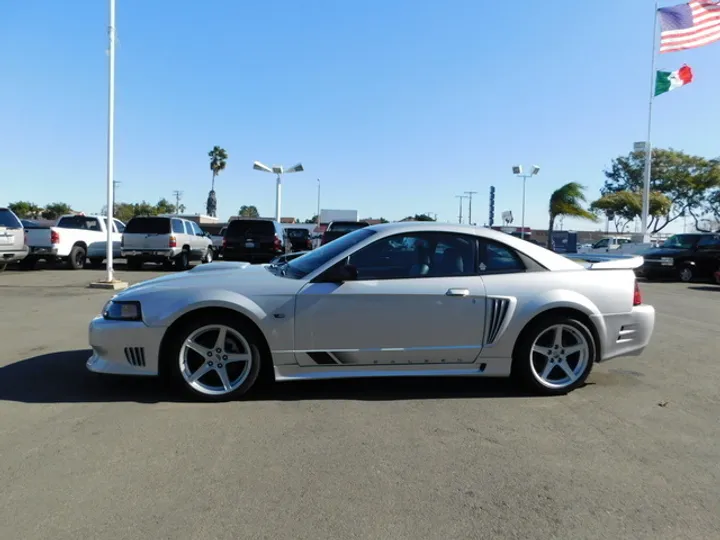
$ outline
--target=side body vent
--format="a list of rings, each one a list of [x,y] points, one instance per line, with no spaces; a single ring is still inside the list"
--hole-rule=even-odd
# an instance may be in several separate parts
[[[136,367],[145,367],[146,363],[144,351],[144,348],[140,347],[127,347],[124,349],[124,353],[129,364]]]
[[[494,343],[498,337],[508,314],[510,304],[510,300],[505,298],[487,298],[487,305],[485,335],[485,344],[489,345]]]

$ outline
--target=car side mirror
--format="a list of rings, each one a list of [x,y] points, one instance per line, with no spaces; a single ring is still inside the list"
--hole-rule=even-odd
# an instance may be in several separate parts
[[[336,265],[326,271],[321,277],[320,281],[328,283],[339,283],[356,280],[358,276],[358,272],[356,266],[346,264],[344,265]]]

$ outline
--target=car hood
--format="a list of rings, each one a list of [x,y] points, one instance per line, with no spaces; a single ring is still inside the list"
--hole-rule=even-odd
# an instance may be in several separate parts
[[[655,248],[644,252],[642,254],[645,258],[660,257],[665,257],[674,256],[688,251],[689,250],[678,248]]]
[[[303,281],[280,277],[270,272],[265,265],[251,265],[245,262],[213,262],[213,263],[196,267],[188,271],[154,278],[131,286],[115,297],[119,300],[127,299],[153,291],[172,289],[194,290],[201,289],[221,289],[235,292],[246,295],[294,293],[304,285]]]

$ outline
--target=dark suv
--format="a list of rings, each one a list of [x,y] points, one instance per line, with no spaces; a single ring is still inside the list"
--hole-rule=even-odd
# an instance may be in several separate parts
[[[660,278],[678,279],[684,282],[696,280],[712,280],[714,273],[720,269],[720,233],[685,233],[675,235],[664,242],[660,247],[641,253],[644,259],[644,264],[635,272],[649,280]]]
[[[290,251],[290,244],[283,226],[277,221],[257,219],[236,219],[229,223],[224,235],[222,251],[224,259],[230,261],[245,261],[253,263],[266,263],[278,256]]]
[[[312,250],[312,244],[310,238],[310,230],[303,228],[288,228],[286,230],[291,246],[291,251],[294,252]]]

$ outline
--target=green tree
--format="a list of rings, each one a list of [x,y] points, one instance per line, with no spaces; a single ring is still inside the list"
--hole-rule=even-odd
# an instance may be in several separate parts
[[[410,216],[406,217],[403,221],[417,221],[428,222],[437,221],[434,219],[430,216],[426,214],[415,214],[414,216]]]
[[[313,224],[317,223],[318,217],[317,213],[316,215],[314,215],[310,218],[305,220],[304,223],[307,224]]]
[[[176,214],[176,207],[166,199],[162,197],[155,206],[155,210],[156,214]]]
[[[552,193],[549,203],[549,222],[547,247],[551,250],[553,241],[552,237],[555,221],[560,216],[586,219],[593,221],[597,221],[597,216],[583,207],[583,204],[586,200],[584,193],[585,187],[575,182],[571,182],[561,187]]]
[[[16,214],[20,218],[34,218],[41,214],[42,209],[37,205],[31,202],[27,201],[19,201],[8,204],[8,208]]]
[[[64,203],[56,202],[47,205],[41,214],[44,219],[51,220],[57,220],[60,216],[72,213],[72,209],[68,204]]]
[[[256,218],[260,217],[259,211],[257,210],[256,206],[252,205],[242,205],[238,212],[238,216],[249,218]]]
[[[624,190],[625,191],[611,192],[606,194],[591,203],[590,207],[591,211],[605,215],[612,214],[615,227],[618,232],[623,231],[629,223],[641,215],[642,211],[642,197],[640,193],[636,193]],[[650,203],[650,212],[651,220],[649,226],[651,229],[657,221],[669,213],[671,206],[671,202],[666,196],[659,192],[651,192]]]
[[[210,159],[210,168],[212,172],[212,184],[211,191],[214,191],[214,184],[216,176],[218,176],[221,171],[225,170],[227,163],[228,155],[225,149],[215,145],[212,150],[207,154]]]
[[[671,149],[654,149],[652,153],[650,190],[665,196],[671,204],[667,213],[653,218],[650,229],[652,233],[657,233],[674,221],[688,213],[695,218],[696,224],[703,216],[712,211],[712,196],[720,186],[720,160],[695,156]],[[644,173],[644,152],[633,152],[626,156],[619,157],[613,161],[610,168],[605,171],[606,180],[601,195],[623,191],[642,193]]]

